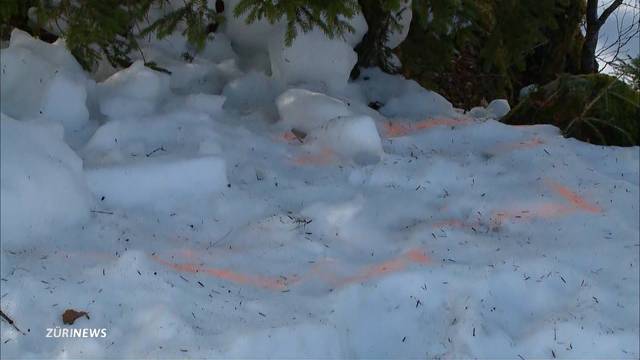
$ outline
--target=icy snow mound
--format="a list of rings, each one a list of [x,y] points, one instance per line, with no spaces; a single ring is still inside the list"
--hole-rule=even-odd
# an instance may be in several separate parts
[[[454,116],[455,112],[452,104],[442,96],[437,93],[423,89],[415,92],[408,92],[397,97],[392,98],[380,111],[384,115],[390,117],[396,117],[407,118],[416,120],[420,120],[426,117]]]
[[[475,107],[468,111],[468,115],[474,118],[479,119],[494,119],[498,120],[504,117],[510,112],[511,108],[507,100],[503,99],[496,99],[491,102],[486,108],[481,106]]]
[[[257,20],[250,24],[247,24],[247,18],[246,14],[237,18],[234,14],[234,9],[241,0],[226,0],[224,13],[225,19],[223,26],[224,32],[231,42],[242,49],[252,51],[266,51],[269,37],[276,29],[283,26],[282,22],[272,25],[265,18]]]
[[[185,104],[187,108],[212,115],[220,114],[223,110],[223,106],[227,99],[223,96],[199,93],[196,94],[192,94],[187,96],[185,100]]]
[[[275,32],[269,39],[269,54],[273,76],[283,85],[295,85],[308,83],[323,86],[330,91],[340,91],[347,86],[350,74],[357,61],[357,55],[351,46],[346,42],[340,39],[329,39],[321,30],[315,29],[306,33],[300,32],[291,45],[287,47],[284,40],[284,31]]]
[[[383,153],[382,142],[374,121],[369,116],[340,116],[329,121],[318,134],[318,141],[325,147],[336,153],[341,159],[352,161],[359,165],[367,165],[376,163],[380,160]]]
[[[368,25],[365,18],[361,11],[360,11],[350,19],[342,19],[348,22],[353,28],[353,32],[348,32],[348,31],[343,34],[344,40],[354,49],[362,40],[364,36],[368,31]]]
[[[208,35],[204,48],[198,52],[198,56],[207,60],[218,63],[230,59],[236,59],[237,57],[232,47],[230,39],[223,33],[212,33]]]
[[[252,71],[226,84],[222,92],[227,99],[225,106],[244,111],[249,111],[261,109],[272,113],[275,109],[274,102],[277,94],[274,82],[262,72]]]
[[[87,86],[92,87],[93,83],[86,77],[81,67],[66,48],[64,42],[60,40],[53,44],[49,44],[33,38],[25,32],[15,29],[11,35],[11,40],[8,48],[0,50],[0,62],[2,66],[1,99],[2,111],[13,118],[20,120],[38,118],[43,118],[63,124],[66,129],[75,129],[84,125],[89,120],[89,112],[87,106]]]
[[[91,203],[91,198],[82,168],[82,161],[63,141],[63,128],[59,125],[17,121],[1,114],[1,203],[2,243],[11,246],[21,244],[23,240],[32,236],[40,236],[63,227],[83,222],[88,216]]]
[[[452,104],[438,93],[424,89],[415,81],[406,79],[401,76],[396,76],[384,73],[379,68],[370,68],[362,71],[360,79],[355,83],[360,86],[368,102],[379,102],[382,106],[379,112],[385,116],[391,118],[402,118],[414,120],[422,120],[429,117],[450,117],[454,118],[458,116]]]
[[[170,79],[168,75],[153,70],[146,67],[142,61],[137,61],[128,68],[118,72],[110,77],[102,83],[98,84],[98,88],[100,95],[99,103],[100,111],[105,115],[111,118],[116,118],[130,116],[141,116],[150,114],[156,111],[159,105],[170,93]]]
[[[408,35],[410,29],[410,25],[413,17],[412,6],[412,0],[403,0],[400,9],[393,14],[399,21],[400,28],[399,32],[397,29],[392,29],[388,37],[386,42],[386,46],[391,49],[395,49],[405,40]]]
[[[511,111],[511,107],[506,99],[495,99],[487,106],[487,110],[493,115],[495,119],[500,119],[505,116]]]
[[[121,207],[148,207],[154,209],[165,209],[178,203],[212,194],[226,187],[227,182],[225,161],[219,156],[221,149],[218,143],[218,136],[211,125],[211,119],[207,112],[215,113],[220,112],[223,98],[200,94],[187,97],[185,104],[190,107],[200,108],[201,112],[178,112],[159,117],[155,116],[138,119],[112,120],[98,129],[85,148],[82,153],[86,161],[89,187],[105,204]]]
[[[212,194],[225,188],[228,182],[226,176],[226,166],[224,160],[215,156],[204,156],[196,158],[179,158],[169,157],[157,158],[137,163],[128,163],[98,168],[87,169],[87,175],[89,186],[93,192],[107,204],[124,207],[146,206],[163,209],[186,200],[193,200]]]
[[[224,85],[224,79],[222,75],[217,69],[213,63],[199,60],[188,63],[181,61],[166,67],[171,72],[170,79],[170,87],[172,91],[178,94],[186,94],[196,92],[208,93],[212,94],[220,92]]]
[[[279,96],[277,100],[277,106],[281,119],[280,124],[289,128],[295,128],[302,131],[308,132],[325,124],[330,120],[342,116],[349,116],[354,114],[346,104],[342,101],[323,94],[303,89],[290,89]]]

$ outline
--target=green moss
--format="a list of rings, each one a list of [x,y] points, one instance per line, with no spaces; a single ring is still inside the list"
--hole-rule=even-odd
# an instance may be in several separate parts
[[[563,75],[553,82],[541,87],[526,98],[507,115],[502,121],[509,124],[521,125],[542,124],[551,124],[560,128],[565,136],[596,144],[605,145],[630,146],[640,144],[640,92],[634,90],[628,85],[611,76],[600,74],[588,75]]]

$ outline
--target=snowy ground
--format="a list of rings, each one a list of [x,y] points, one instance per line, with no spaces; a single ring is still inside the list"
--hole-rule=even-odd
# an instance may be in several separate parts
[[[351,63],[330,65],[307,78],[296,60],[307,55],[303,46],[268,51],[274,77],[264,75],[259,62],[244,64],[221,35],[204,56],[187,65],[161,51],[162,42],[147,50],[171,65],[172,76],[148,70],[138,63],[99,83],[79,68],[61,45],[46,45],[15,32],[10,47],[2,51],[2,309],[25,335],[2,321],[2,358],[200,358],[204,357],[347,358],[639,358],[639,149],[594,146],[561,137],[556,127],[511,127],[495,121],[506,110],[502,101],[463,115],[440,96],[403,79],[368,69],[359,82],[345,83]],[[46,337],[48,327],[106,329],[106,338]],[[73,326],[63,325],[61,316],[65,309],[87,310],[91,319],[79,318]],[[338,59],[347,46],[313,38]],[[322,71],[341,68],[322,85]]]

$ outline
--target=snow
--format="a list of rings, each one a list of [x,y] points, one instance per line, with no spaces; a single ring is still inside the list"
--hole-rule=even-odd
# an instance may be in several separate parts
[[[508,114],[512,110],[507,100],[503,99],[496,99],[489,103],[487,107],[487,111],[489,111],[494,119],[500,119]]]
[[[342,20],[348,21],[352,28],[353,32],[346,32],[343,36],[345,41],[354,49],[362,40],[364,36],[368,30],[368,25],[361,10],[350,19],[346,19],[342,18]]]
[[[357,55],[350,44],[341,39],[328,39],[321,30],[315,29],[305,33],[301,31],[288,48],[285,43],[285,29],[273,33],[269,40],[269,54],[273,76],[283,85],[298,85],[302,83],[321,84],[327,91],[338,91],[346,87],[351,72],[357,61]]]
[[[223,33],[219,33],[213,34],[213,33],[208,35],[208,38],[203,49],[197,54],[206,59],[217,63],[221,62],[225,60],[234,59],[237,57],[232,47],[230,39]]]
[[[400,29],[393,29],[390,33],[388,37],[386,42],[386,46],[392,49],[396,48],[405,40],[408,35],[410,28],[411,21],[413,16],[412,0],[404,0],[400,2],[400,8],[398,11],[394,12],[393,16],[398,20],[398,24],[400,27]]]
[[[356,164],[365,165],[378,162],[383,154],[382,143],[377,129],[373,119],[367,116],[345,116],[331,119],[323,128],[321,133],[318,135],[320,143],[334,151],[340,156],[346,159],[353,160]]]
[[[270,24],[268,20],[264,18],[255,21],[250,24],[247,23],[247,13],[240,17],[234,17],[234,9],[241,0],[225,0],[225,9],[224,13],[225,19],[223,26],[225,34],[238,49],[240,52],[265,51],[266,53],[270,35],[276,30],[283,27],[285,23]]]
[[[340,100],[323,94],[303,89],[298,89],[294,88],[288,90],[279,96],[276,101],[281,120],[280,123],[283,127],[294,128],[307,132],[320,127],[327,123],[331,119],[342,116],[348,116],[353,114],[346,103]]]
[[[50,231],[82,223],[88,218],[91,200],[82,168],[82,161],[63,141],[63,130],[60,125],[50,123],[20,122],[1,113],[1,179],[1,204],[2,240],[3,246],[20,246],[30,243],[38,236],[48,235]]]
[[[145,66],[142,61],[136,61],[127,69],[117,72],[103,82],[98,84],[98,90],[101,94],[99,104],[101,113],[111,118],[119,118],[129,116],[138,116],[151,114],[156,111],[159,105],[170,93],[170,77],[166,74],[151,69]]]
[[[59,41],[53,44],[49,44],[33,38],[29,34],[16,29],[11,34],[11,40],[8,48],[0,50],[0,62],[2,66],[1,100],[2,110],[5,114],[19,120],[34,119],[38,118],[61,123],[69,130],[74,130],[80,128],[87,123],[89,116],[87,105],[87,93],[93,85],[65,46],[63,41]]]
[[[268,113],[276,113],[274,101],[276,94],[276,86],[271,78],[267,77],[263,72],[251,71],[246,74],[239,77],[227,83],[222,92],[227,99],[224,106],[240,110],[241,108],[245,111],[258,110],[262,110]]]
[[[503,99],[496,99],[489,103],[486,108],[481,106],[478,106],[473,108],[467,112],[467,115],[477,119],[500,119],[507,115],[510,112],[511,108],[507,100]]]
[[[178,61],[180,55],[163,50],[166,44],[148,43],[149,56],[172,75],[147,69],[139,61],[98,84],[98,91],[88,96],[90,125],[83,131],[68,132],[45,118],[34,120],[2,115],[2,309],[25,334],[2,322],[2,358],[419,358],[635,358],[639,357],[639,203],[640,149],[595,146],[564,138],[553,126],[513,127],[495,121],[509,109],[502,99],[463,115],[443,97],[401,77],[366,68],[357,82],[346,82],[345,66],[326,65],[327,59],[350,57],[351,43],[308,35],[307,42],[273,52],[278,60],[291,57],[292,63],[275,63],[273,76],[257,62],[223,49],[220,56],[196,54],[192,63]],[[2,79],[3,110],[39,108],[46,94],[31,94],[30,74],[20,67],[17,74]],[[70,329],[105,328],[106,338],[46,337],[48,327]],[[234,50],[257,33],[266,41],[274,32],[234,33],[234,24],[224,25]],[[91,316],[63,325],[60,316],[68,308],[87,311]],[[32,57],[34,65],[55,60],[59,48],[52,46]],[[58,91],[59,102],[71,101],[74,93]],[[305,58],[312,44],[325,49]],[[1,53],[4,57],[23,50],[11,47]],[[215,73],[215,86],[200,81]]]
[[[169,207],[180,201],[205,196],[216,192],[227,186],[225,161],[215,156],[201,156],[203,157],[185,159],[164,157],[160,159],[153,159],[139,163],[134,163],[87,169],[88,184],[92,191],[107,204],[124,207],[143,206],[148,205],[154,207]]]
[[[211,115],[219,114],[222,110],[224,103],[225,105],[226,99],[224,96],[199,93],[188,95],[185,100],[185,104],[188,109],[202,112],[207,113]]]

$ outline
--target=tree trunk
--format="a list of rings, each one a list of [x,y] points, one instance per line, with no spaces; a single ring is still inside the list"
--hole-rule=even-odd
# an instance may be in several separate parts
[[[586,21],[586,26],[585,43],[584,41],[581,57],[581,73],[596,73],[598,69],[596,58],[596,52],[598,41],[600,27],[598,25],[598,16],[597,12],[598,8],[598,0],[588,0],[587,4]]]
[[[596,56],[599,34],[600,30],[607,20],[623,2],[623,0],[614,0],[598,17],[598,12],[599,0],[587,0],[586,25],[586,34],[581,56],[581,73],[596,73],[598,70],[598,66]]]
[[[391,14],[384,11],[378,0],[359,0],[360,7],[368,25],[368,30],[360,43],[356,46],[355,50],[358,55],[358,61],[351,74],[351,78],[356,79],[359,75],[359,68],[380,67],[383,71],[390,72],[394,72],[394,70],[388,62],[388,58],[390,51],[385,45],[388,34]]]

